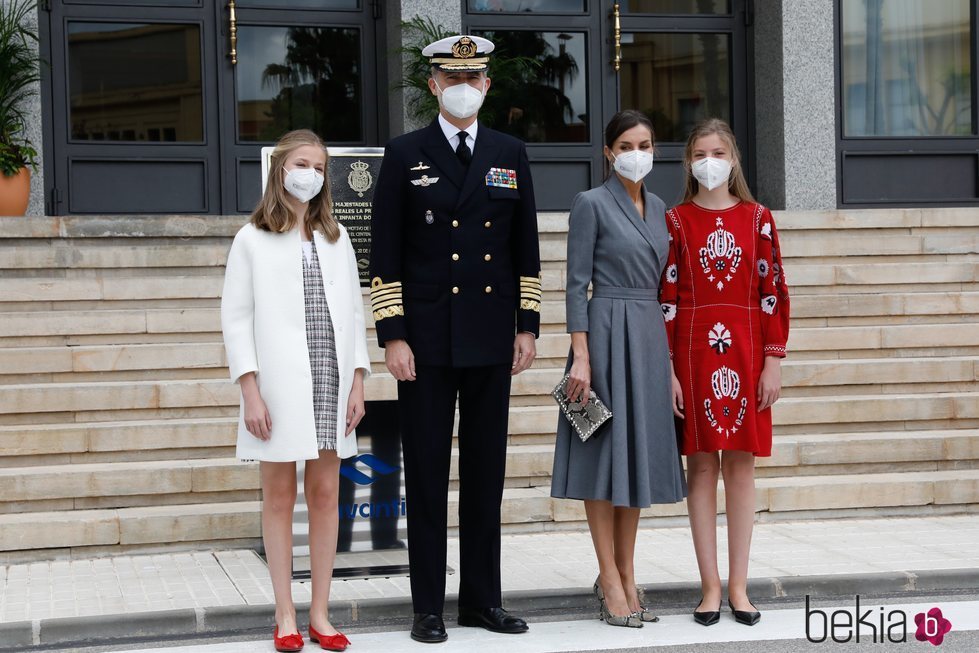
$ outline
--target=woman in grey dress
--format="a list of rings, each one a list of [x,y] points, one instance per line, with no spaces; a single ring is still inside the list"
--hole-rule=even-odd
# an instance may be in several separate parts
[[[602,186],[579,194],[572,204],[568,237],[567,324],[572,342],[567,368],[570,372],[568,391],[570,398],[587,397],[591,388],[608,406],[614,416],[584,443],[563,416],[559,417],[551,492],[553,497],[583,500],[599,566],[599,576],[594,586],[604,620],[609,624],[635,627],[657,619],[641,605],[634,576],[633,560],[640,509],[655,503],[674,503],[684,499],[686,488],[674,428],[672,406],[672,379],[664,322],[658,299],[658,284],[669,252],[664,202],[646,190],[641,179],[651,171],[654,135],[651,123],[642,113],[626,110],[615,115],[606,128],[604,152],[614,171]],[[586,295],[590,283],[593,290],[590,301]]]

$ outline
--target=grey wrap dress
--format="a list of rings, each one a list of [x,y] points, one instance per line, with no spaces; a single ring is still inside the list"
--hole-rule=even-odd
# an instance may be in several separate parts
[[[552,479],[551,495],[556,498],[607,500],[616,506],[644,508],[652,504],[680,502],[687,493],[674,425],[669,354],[663,316],[658,297],[658,287],[669,252],[664,203],[656,196],[645,191],[645,219],[641,218],[621,181],[614,172],[602,186],[577,195],[572,205],[568,237],[567,332],[587,331],[593,390],[608,405],[614,417],[583,444],[563,415],[559,416]],[[594,287],[591,300],[587,296],[589,282]],[[572,358],[570,354],[566,370],[571,368]]]

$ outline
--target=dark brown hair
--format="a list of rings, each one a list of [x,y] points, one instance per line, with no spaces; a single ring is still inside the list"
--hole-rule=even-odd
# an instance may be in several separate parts
[[[650,131],[651,139],[655,143],[655,132],[651,120],[644,114],[636,110],[628,109],[617,112],[611,119],[605,129],[605,145],[611,149],[615,141],[626,131],[640,125],[645,127]]]
[[[690,202],[699,191],[699,183],[693,175],[691,170],[692,158],[695,142],[701,138],[714,134],[718,135],[729,149],[732,157],[732,167],[728,182],[728,191],[743,202],[755,202],[742,170],[740,153],[735,136],[729,125],[721,119],[711,118],[698,123],[693,129],[688,137],[684,151],[685,185],[683,203]]]
[[[279,233],[286,233],[298,225],[298,217],[291,209],[283,183],[286,172],[284,168],[285,161],[295,149],[309,144],[323,150],[328,165],[329,157],[325,143],[313,131],[302,129],[288,132],[279,139],[271,155],[271,162],[266,189],[251,217],[251,223],[259,229]],[[319,230],[331,244],[341,236],[339,226],[332,213],[332,200],[328,176],[324,169],[324,184],[321,192],[310,200],[304,221],[309,233]]]

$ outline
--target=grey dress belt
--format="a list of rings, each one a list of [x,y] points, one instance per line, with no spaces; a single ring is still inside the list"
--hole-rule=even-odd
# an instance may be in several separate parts
[[[603,298],[654,301],[658,302],[658,288],[638,288],[605,286],[593,286],[592,298]]]

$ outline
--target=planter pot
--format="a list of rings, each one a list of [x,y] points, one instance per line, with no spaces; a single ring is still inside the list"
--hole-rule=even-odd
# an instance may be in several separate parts
[[[0,172],[0,216],[24,216],[28,206],[30,194],[30,171],[27,167],[23,167],[16,176],[8,177]]]

